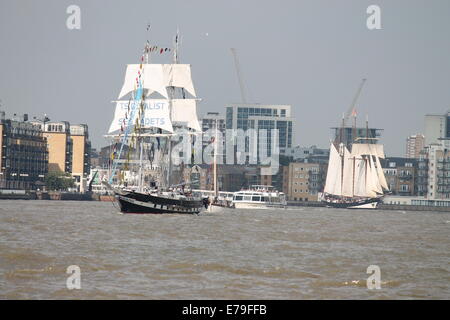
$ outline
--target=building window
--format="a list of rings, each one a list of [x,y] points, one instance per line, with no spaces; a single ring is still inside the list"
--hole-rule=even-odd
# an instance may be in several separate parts
[[[401,185],[400,186],[400,191],[405,192],[409,192],[409,185],[405,185],[403,184]]]

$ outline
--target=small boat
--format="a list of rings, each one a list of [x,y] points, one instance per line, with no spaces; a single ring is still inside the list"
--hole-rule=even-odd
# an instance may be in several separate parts
[[[253,185],[248,189],[244,189],[233,194],[233,203],[236,209],[258,209],[281,208],[286,208],[287,204],[286,197],[284,193],[276,190],[273,186],[265,185]]]

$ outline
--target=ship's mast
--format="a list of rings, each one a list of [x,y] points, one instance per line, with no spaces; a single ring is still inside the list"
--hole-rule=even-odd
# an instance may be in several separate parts
[[[343,192],[344,174],[344,170],[345,152],[345,143],[343,142],[344,138],[344,133],[345,127],[344,129],[345,124],[345,120],[344,113],[342,119],[341,135],[339,147],[339,153],[341,157],[341,197],[343,196]]]
[[[365,183],[367,188],[367,181],[368,169],[367,171],[368,165],[368,158],[366,155],[365,160]],[[368,114],[366,117],[366,144],[370,143],[369,142],[369,138],[368,123]],[[370,154],[369,156],[371,156]]]
[[[137,129],[139,130],[138,134],[137,141],[139,145],[139,163],[138,184],[138,188],[139,192],[143,192],[143,183],[144,179],[143,177],[144,173],[143,166],[143,151],[144,143],[143,139],[145,139],[139,136],[142,132],[142,128]],[[144,48],[144,52],[142,58],[142,63],[147,64],[149,63],[149,41],[147,38],[146,43],[146,44]],[[145,90],[143,90],[142,93],[141,102],[141,106],[143,103],[145,107]],[[150,27],[150,26],[148,24],[147,29],[148,32]],[[142,73],[144,73],[145,68],[143,68]]]
[[[171,136],[168,136],[168,157],[169,157],[167,181],[167,186],[169,187],[171,186],[172,164],[172,143]],[[177,32],[175,37],[174,40],[174,47],[173,64],[178,64],[179,60],[178,52],[179,46],[179,30],[177,27]],[[172,107],[171,102],[171,101],[174,97],[175,93],[175,87],[171,87],[170,89],[169,98],[169,104],[170,108]],[[171,113],[172,113],[170,109],[169,116],[170,121],[172,121]]]
[[[216,119],[215,126],[214,148],[214,171],[214,192],[216,198],[218,195],[217,176],[217,145],[218,127],[218,119]]]

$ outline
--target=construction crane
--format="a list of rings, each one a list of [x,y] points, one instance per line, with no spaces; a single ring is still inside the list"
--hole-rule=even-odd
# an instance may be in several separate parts
[[[356,116],[356,103],[359,97],[363,87],[367,79],[363,78],[361,82],[359,87],[356,93],[348,110],[347,111],[344,116],[343,122],[344,128],[348,119],[349,121],[352,116],[355,118]]]
[[[245,90],[243,82],[242,77],[240,70],[239,62],[237,56],[236,49],[234,48],[230,48],[232,54],[234,59],[235,66],[238,79],[240,88],[242,101],[243,103],[247,103],[246,95],[245,94]]]

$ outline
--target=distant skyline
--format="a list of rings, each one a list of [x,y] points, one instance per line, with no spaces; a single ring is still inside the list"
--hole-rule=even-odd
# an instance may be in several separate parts
[[[163,47],[171,47],[177,26],[181,33],[180,61],[192,65],[193,79],[200,102],[199,116],[210,111],[225,114],[225,104],[242,102],[231,49],[236,47],[249,102],[291,105],[295,120],[295,144],[303,146],[316,145],[326,149],[332,134],[331,127],[338,126],[342,116],[348,109],[362,78],[368,78],[357,104],[359,126],[363,126],[367,115],[370,126],[384,129],[381,140],[388,156],[404,156],[407,136],[424,132],[424,114],[445,114],[450,108],[450,1],[377,0],[307,1],[210,1],[204,0],[182,1],[93,1],[79,0],[63,1],[2,0],[0,4],[0,91],[1,109],[11,118],[14,113],[40,117],[46,114],[52,121],[68,121],[73,124],[84,123],[88,124],[93,147],[98,148],[108,144],[104,137],[113,118],[113,101],[117,98],[124,79],[126,64],[138,63],[145,41]],[[81,30],[68,30],[66,8],[75,4],[81,8]],[[381,10],[381,30],[368,30],[366,8],[377,4]],[[171,53],[155,57],[154,62],[171,62]]]

